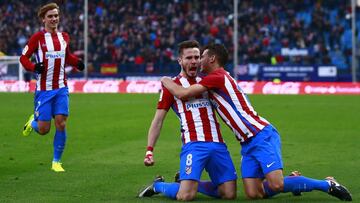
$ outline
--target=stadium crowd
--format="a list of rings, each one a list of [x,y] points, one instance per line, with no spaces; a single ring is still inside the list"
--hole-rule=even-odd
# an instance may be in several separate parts
[[[180,0],[143,0],[125,1],[95,0],[89,2],[89,62],[94,65],[92,71],[99,72],[99,67],[104,63],[113,63],[130,72],[177,72],[176,59],[176,43],[188,39],[196,39],[202,44],[213,42],[225,43],[231,53],[233,49],[233,1],[225,0],[200,1]],[[239,64],[333,64],[342,70],[350,70],[351,58],[351,12],[350,1],[336,0],[317,1],[311,0],[241,0],[239,7]],[[0,6],[0,51],[7,55],[20,55],[25,44],[31,34],[40,29],[36,12],[42,1],[38,0],[1,0]],[[62,8],[60,29],[71,34],[71,49],[81,56],[83,48],[83,21],[84,17],[83,8],[83,1],[68,0],[56,1]],[[282,48],[287,48],[307,51],[306,55],[287,55],[281,54]],[[357,27],[360,28],[360,20],[357,20]],[[359,42],[360,35],[356,38]]]

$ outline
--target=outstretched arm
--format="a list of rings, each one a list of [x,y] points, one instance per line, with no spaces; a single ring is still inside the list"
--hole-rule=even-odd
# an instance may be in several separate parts
[[[153,119],[150,127],[148,133],[148,144],[147,151],[145,156],[144,163],[146,166],[150,166],[154,165],[153,153],[153,149],[159,136],[160,136],[160,130],[161,132],[162,125],[167,113],[167,111],[163,109],[157,109],[157,110]]]
[[[161,81],[162,83],[170,92],[172,94],[178,98],[182,100],[197,96],[201,94],[206,91],[207,91],[207,88],[202,85],[198,84],[191,85],[190,87],[185,88],[181,86],[176,84],[171,78],[167,77],[162,77]]]

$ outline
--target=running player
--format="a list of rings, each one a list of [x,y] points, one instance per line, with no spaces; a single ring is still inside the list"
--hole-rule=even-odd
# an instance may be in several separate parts
[[[26,123],[23,130],[23,135],[28,136],[34,130],[41,135],[45,135],[50,131],[51,119],[54,118],[56,130],[53,144],[54,148],[52,165],[51,169],[56,172],[65,172],[60,161],[65,146],[66,138],[66,121],[69,114],[69,93],[67,85],[67,81],[65,71],[65,64],[76,66],[81,72],[84,68],[84,63],[70,52],[69,46],[70,40],[69,35],[65,32],[58,31],[58,27],[60,15],[59,6],[55,3],[50,3],[41,7],[38,12],[38,16],[44,24],[44,29],[32,35],[24,49],[20,59],[21,63],[27,71],[35,72],[37,76],[36,91],[34,101],[34,114],[32,114]],[[30,61],[31,55],[35,55],[36,64]]]

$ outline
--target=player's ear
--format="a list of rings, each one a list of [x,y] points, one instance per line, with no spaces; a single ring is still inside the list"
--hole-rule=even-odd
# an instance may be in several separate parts
[[[180,65],[182,61],[181,57],[177,57],[179,58],[177,60]]]
[[[209,57],[211,63],[215,62],[216,57],[217,56],[213,55]]]

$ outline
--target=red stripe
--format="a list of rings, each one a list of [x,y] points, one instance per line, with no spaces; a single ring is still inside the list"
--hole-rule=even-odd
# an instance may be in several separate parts
[[[227,79],[229,80],[232,87],[234,91],[235,92],[238,99],[243,110],[254,119],[254,120],[263,125],[266,125],[266,123],[265,123],[259,119],[259,117],[255,115],[254,114],[250,109],[245,100],[247,100],[246,99],[242,93],[237,89],[237,86],[232,78],[227,74],[226,75]],[[259,131],[260,129],[256,127],[256,126],[252,124],[252,126],[257,130],[255,131]],[[255,136],[256,132],[253,132],[250,127],[249,129]],[[230,95],[229,92],[228,95]],[[250,120],[249,123],[251,123]]]
[[[211,132],[211,128],[210,123],[209,116],[207,112],[207,108],[199,108],[199,111],[202,123],[204,136],[205,136],[205,141],[209,141],[209,142],[213,141],[213,136]]]
[[[233,128],[240,133],[240,136],[245,139],[245,134],[239,127],[230,114],[227,110],[223,105],[219,105],[219,109],[224,115],[226,119],[231,123],[229,125],[228,122],[224,121],[230,128]],[[221,104],[217,98],[215,97],[213,97],[216,101],[219,104]],[[225,119],[223,118],[222,118],[223,120]]]
[[[42,34],[39,41],[40,41],[40,47],[43,53],[43,60],[45,69],[41,75],[40,80],[40,90],[46,90],[46,79],[48,63],[47,59],[45,57],[45,53],[47,52],[47,48],[45,39],[45,35],[44,34],[46,33],[42,33]],[[46,46],[41,46],[44,45]]]
[[[248,123],[244,122],[243,122],[241,118],[239,118],[247,129],[253,134],[255,135],[260,130],[248,120],[247,119]],[[239,99],[240,104],[245,112],[246,112],[244,108],[244,105],[245,101],[241,99],[240,100],[238,95],[237,95],[238,101]],[[237,109],[234,109],[234,111],[239,111],[237,112],[241,113],[239,109],[235,108]],[[230,94],[226,88],[226,94],[229,95],[230,95]],[[239,91],[235,90],[236,94],[238,93],[237,92]],[[246,138],[245,133],[243,137]],[[252,128],[253,126],[255,129],[255,130]],[[244,119],[246,119],[245,117]]]
[[[59,87],[59,79],[61,64],[61,59],[55,59],[54,64],[53,76],[52,81],[52,89],[58,89]],[[53,43],[54,47],[54,51],[61,51],[61,46],[58,37],[57,33],[53,34],[51,36]]]

